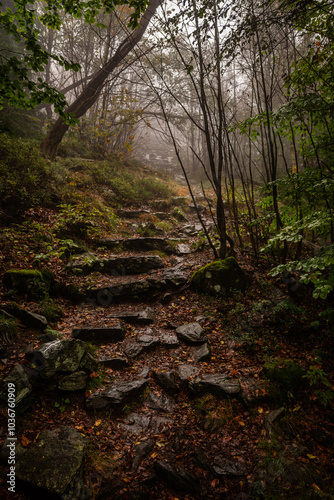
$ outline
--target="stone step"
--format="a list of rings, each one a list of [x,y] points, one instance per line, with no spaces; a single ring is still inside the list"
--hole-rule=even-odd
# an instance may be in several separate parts
[[[82,273],[86,274],[94,272],[99,272],[107,275],[118,276],[133,275],[146,273],[150,271],[160,269],[164,267],[164,263],[160,256],[154,255],[125,256],[121,257],[117,256],[110,256],[107,258],[101,258],[92,253],[86,253],[72,260],[67,267],[72,273]]]
[[[116,343],[123,340],[126,334],[120,324],[111,326],[103,328],[89,327],[74,329],[72,333],[72,337],[78,339],[88,342],[105,343]]]

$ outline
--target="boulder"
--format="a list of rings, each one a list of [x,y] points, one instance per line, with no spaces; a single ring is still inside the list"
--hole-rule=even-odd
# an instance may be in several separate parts
[[[114,370],[120,370],[125,368],[129,366],[128,358],[120,356],[114,356],[116,357],[106,358],[101,358],[98,360],[99,364],[103,364],[106,367],[110,368]]]
[[[193,322],[195,323],[188,323],[177,328],[176,333],[179,339],[187,343],[192,344],[202,344],[207,342],[207,337],[203,329],[199,323]]]
[[[90,395],[86,400],[86,407],[89,409],[101,409],[110,406],[114,405],[118,406],[132,398],[137,396],[147,387],[148,382],[145,378],[141,378],[136,380],[130,381],[117,381],[111,386],[107,388],[101,393],[95,393]]]
[[[78,371],[61,377],[58,382],[58,390],[63,391],[78,391],[85,390],[87,384],[88,376],[86,372],[82,371]]]
[[[195,361],[200,362],[202,362],[207,361],[211,359],[211,350],[209,344],[206,342],[198,348],[195,351],[194,355]]]
[[[166,348],[175,348],[180,346],[180,342],[174,332],[167,332],[166,333],[162,333],[159,337],[161,345]]]
[[[163,393],[158,393],[154,391],[150,391],[150,392],[146,398],[145,397],[144,403],[147,407],[151,409],[168,413],[172,412],[175,406],[175,404],[173,400],[167,395]]]
[[[212,468],[215,474],[219,477],[224,476],[243,476],[247,474],[246,468],[244,464],[235,460],[228,459],[217,455],[214,459]]]
[[[239,394],[241,390],[240,384],[238,380],[233,380],[228,378],[227,374],[206,374],[189,381],[189,390],[196,395],[200,395],[202,394],[209,393],[216,397],[221,398],[229,396],[235,396]]]
[[[57,340],[43,344],[41,347],[33,351],[32,364],[35,365],[40,375],[44,379],[48,379],[52,377],[56,374],[65,373],[73,373],[80,369],[82,365],[86,360],[84,356],[86,352],[86,346],[85,342],[75,339],[70,340]]]
[[[225,259],[216,261],[205,266],[197,271],[192,275],[191,282],[192,287],[198,291],[204,293],[211,295],[225,295],[234,291],[245,291],[247,284],[247,278],[243,271],[238,264],[234,257],[229,257]]]
[[[142,460],[148,455],[152,452],[155,444],[155,442],[153,439],[149,439],[146,441],[144,441],[135,445],[134,452],[134,459],[132,463],[131,470],[131,472],[136,472]]]
[[[27,269],[13,269],[5,272],[3,276],[3,283],[5,287],[16,293],[21,294],[27,294],[31,296],[41,297],[47,289],[47,287],[41,272],[37,270]]]
[[[17,364],[14,367],[4,380],[1,383],[0,400],[3,406],[7,406],[8,402],[8,396],[9,392],[8,388],[13,386],[11,384],[15,385],[15,391],[12,393],[15,398],[15,409],[16,413],[23,413],[30,405],[32,401],[31,394],[32,396],[32,386],[29,379],[28,375],[26,371],[21,365]]]
[[[182,387],[187,388],[191,379],[195,377],[200,373],[200,369],[192,365],[186,364],[182,364],[177,367],[177,373]]]
[[[16,465],[16,478],[24,484],[35,487],[46,498],[53,495],[61,496],[66,494],[73,495],[72,489],[83,476],[83,471],[85,451],[85,440],[80,433],[72,428],[63,426],[53,430],[42,430],[37,440],[24,454],[18,461]]]
[[[105,343],[116,343],[123,340],[126,334],[120,324],[117,324],[112,326],[103,328],[99,328],[91,327],[74,329],[72,333],[73,338],[88,342]]]

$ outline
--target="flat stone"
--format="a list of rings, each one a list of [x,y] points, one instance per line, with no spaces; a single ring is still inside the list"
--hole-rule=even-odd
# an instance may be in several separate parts
[[[171,487],[177,491],[181,491],[187,493],[193,493],[195,494],[200,492],[200,484],[197,478],[192,474],[186,470],[180,467],[176,471],[176,469],[166,462],[159,462],[154,462],[154,467],[156,472],[159,477]]]
[[[17,307],[12,307],[7,309],[10,314],[21,321],[26,327],[43,331],[47,328],[48,323],[47,319],[43,316]]]
[[[192,250],[190,246],[186,244],[181,244],[183,243],[176,245],[176,251],[177,255],[187,255],[192,253]]]
[[[195,350],[194,357],[197,362],[207,361],[211,359],[211,351],[210,347],[208,343],[205,343]]]
[[[239,462],[222,457],[216,456],[214,460],[212,468],[215,473],[218,477],[221,476],[243,476],[247,474],[247,470],[244,464]]]
[[[195,323],[188,323],[177,328],[176,333],[179,339],[190,344],[203,344],[208,340],[204,330],[199,323],[193,322]]]
[[[182,364],[177,367],[177,372],[180,379],[181,386],[186,387],[188,387],[190,379],[197,376],[200,372],[200,369],[192,365],[184,364]]]
[[[143,432],[148,430],[150,423],[151,418],[149,415],[145,415],[136,413],[132,413],[125,419],[124,423],[120,423],[121,427],[134,434],[139,434]]]
[[[42,430],[38,437],[36,442],[30,447],[18,461],[16,465],[16,475],[17,479],[27,484],[33,485],[44,492],[44,498],[48,498],[48,495],[63,495],[69,492],[71,485],[81,478],[83,469],[85,450],[85,440],[79,432],[69,427],[64,426],[53,430]]]
[[[148,385],[148,381],[143,378],[127,382],[125,381],[116,382],[111,386],[106,389],[103,393],[103,397],[104,397],[108,400],[109,404],[116,405],[120,404],[127,400],[130,397],[139,395],[146,387]]]
[[[72,338],[79,339],[84,341],[102,343],[116,343],[123,340],[126,334],[120,324],[118,324],[110,327],[100,328],[82,328],[74,329],[72,333]]]
[[[165,333],[164,333],[159,336],[161,345],[167,348],[175,348],[180,346],[180,342],[176,335],[175,336],[174,332],[167,332]]]
[[[153,309],[152,308],[148,308],[142,311],[127,311],[113,315],[115,318],[123,320],[130,323],[141,325],[148,325],[153,323],[155,318],[155,313]]]
[[[81,271],[85,273],[98,272],[113,276],[123,276],[144,273],[164,267],[164,263],[160,256],[156,255],[124,256],[111,256],[107,258],[101,258],[93,254],[87,254],[74,259],[67,267],[73,272]]]
[[[223,397],[235,395],[239,394],[241,390],[240,384],[238,380],[233,380],[228,378],[227,374],[205,374],[204,376],[198,377],[194,379],[189,382],[189,388],[194,394],[198,395],[202,394],[209,393],[217,397]]]
[[[71,374],[61,377],[58,382],[58,390],[65,391],[76,391],[85,390],[86,388],[88,377],[87,373],[83,371],[78,371]]]
[[[122,218],[130,219],[134,219],[138,218],[142,215],[149,215],[151,212],[149,210],[143,209],[120,209],[117,211],[117,215]]]
[[[144,402],[144,403],[148,408],[159,411],[164,411],[162,412],[168,413],[172,412],[175,407],[175,403],[174,402],[170,397],[163,393],[159,393],[152,391],[151,390],[149,394],[147,397]]]
[[[124,349],[124,352],[127,357],[131,359],[134,359],[144,354],[145,350],[143,346],[138,343],[134,342],[130,342]]]
[[[146,334],[142,334],[144,335],[140,335],[137,339],[137,342],[147,351],[152,349],[160,345],[160,339],[157,337]]]

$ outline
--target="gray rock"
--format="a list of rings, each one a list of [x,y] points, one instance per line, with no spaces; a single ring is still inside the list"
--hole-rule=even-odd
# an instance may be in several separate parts
[[[229,257],[223,260],[218,260],[209,264],[208,264],[194,273],[191,278],[191,284],[194,289],[200,292],[215,296],[231,294],[236,290],[245,291],[247,284],[247,279],[245,274],[238,264],[234,257]]]
[[[79,339],[84,341],[102,343],[116,343],[123,340],[125,336],[125,332],[119,323],[110,327],[102,328],[84,328],[74,329],[72,333],[72,338]]]
[[[150,424],[151,418],[149,415],[145,415],[136,413],[132,413],[125,419],[124,423],[120,423],[121,427],[134,434],[140,434],[143,432],[148,430]]]
[[[44,344],[33,352],[32,364],[36,363],[36,368],[42,378],[47,379],[53,376],[57,373],[65,372],[72,373],[78,370],[86,352],[86,344],[82,340],[74,339],[69,340],[57,340]]]
[[[63,426],[54,430],[44,430],[40,433],[36,443],[31,446],[18,461],[16,465],[16,478],[24,483],[33,486],[44,492],[45,498],[49,495],[63,495],[66,493],[72,493],[70,489],[74,482],[82,477],[85,451],[85,440],[79,432],[69,427]]]
[[[183,243],[176,245],[176,251],[177,255],[187,255],[193,252],[190,246],[186,244],[181,244]]]
[[[228,379],[228,376],[225,374],[207,374],[189,381],[189,387],[190,391],[197,395],[209,393],[217,397],[224,397],[228,396],[237,395],[240,393],[241,389],[239,381],[235,380]]]
[[[143,346],[138,343],[134,342],[130,342],[124,349],[124,352],[126,356],[130,359],[134,359],[144,354],[145,350]]]
[[[215,456],[212,468],[215,473],[218,477],[223,476],[243,476],[247,474],[247,470],[244,464],[242,463],[219,456]]]
[[[160,339],[151,335],[146,334],[142,334],[144,335],[140,335],[137,339],[137,342],[143,347],[145,351],[148,351],[160,345]]]
[[[130,219],[134,219],[138,218],[142,215],[149,215],[151,212],[149,210],[143,209],[120,209],[117,211],[117,215],[122,218]]]
[[[148,440],[135,445],[134,453],[135,455],[134,459],[132,463],[131,472],[136,472],[141,462],[147,455],[151,453],[154,447],[155,443],[156,442],[152,439],[148,439]]]
[[[167,332],[165,333],[164,333],[159,336],[161,345],[167,348],[175,348],[180,346],[180,342],[174,332]]]
[[[58,389],[62,391],[76,391],[85,390],[87,383],[88,378],[87,374],[83,371],[78,371],[71,374],[61,377],[58,382]]]
[[[28,374],[25,370],[21,365],[17,364],[2,382],[1,385],[0,400],[3,405],[7,406],[8,402],[8,387],[12,387],[11,384],[14,384],[15,388],[15,392],[12,393],[15,398],[15,409],[16,413],[22,413],[30,406],[31,402],[32,386],[29,380]]]
[[[188,323],[181,326],[176,329],[176,333],[179,339],[190,344],[202,344],[207,342],[207,337],[203,329],[199,323]]]
[[[151,390],[147,397],[146,399],[145,397],[144,403],[148,408],[159,411],[164,411],[162,412],[168,413],[172,412],[175,407],[175,403],[174,402],[170,397],[163,393],[159,393],[152,391]]]
[[[276,430],[277,432],[277,427],[275,424],[285,415],[286,411],[287,410],[283,407],[280,408],[271,412],[266,416],[264,421],[264,425],[266,432],[268,438],[272,438],[275,433]]]
[[[180,379],[181,386],[185,388],[188,388],[189,383],[191,379],[195,377],[200,373],[200,369],[191,365],[186,364],[182,364],[177,367],[177,372]]]
[[[128,311],[113,315],[113,317],[118,318],[116,319],[121,319],[127,322],[140,325],[148,325],[153,323],[155,318],[155,313],[153,309],[152,308],[148,308],[142,311]]]
[[[155,379],[157,382],[167,393],[172,394],[179,392],[179,389],[175,381],[175,376],[174,372],[170,371],[155,371],[153,374]]]
[[[85,254],[75,259],[67,266],[70,271],[74,272],[81,271],[85,273],[96,272],[101,272],[108,275],[115,276],[121,276],[144,273],[164,267],[164,263],[160,256],[155,255],[151,256],[147,255],[143,256],[125,256],[121,257],[117,256],[113,256],[108,258],[100,258],[94,254],[88,253],[90,254]]]
[[[169,464],[165,462],[155,462],[154,465],[155,470],[158,476],[171,487],[177,491],[181,491],[187,493],[192,493],[196,494],[200,492],[200,484],[197,478],[192,474],[186,470],[180,467],[177,470]]]
[[[208,343],[206,343],[204,344],[195,350],[194,357],[197,362],[207,361],[211,359],[211,351],[210,347]]]
[[[146,387],[148,383],[147,379],[141,378],[133,381],[117,381],[112,385],[100,393],[92,393],[86,400],[86,405],[87,409],[102,409],[114,405],[118,406],[124,403],[133,397],[138,397]]]

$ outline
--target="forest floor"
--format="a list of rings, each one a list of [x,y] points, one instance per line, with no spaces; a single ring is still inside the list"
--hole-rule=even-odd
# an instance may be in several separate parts
[[[173,293],[167,304],[161,295],[144,301],[112,303],[104,307],[83,303],[76,305],[63,298],[55,298],[53,303],[62,308],[62,316],[50,326],[65,338],[71,338],[74,328],[113,325],[115,314],[126,311],[140,311],[149,307],[154,310],[155,321],[148,327],[135,326],[122,322],[126,334],[124,342],[94,346],[95,357],[124,356],[124,345],[141,334],[160,335],[186,323],[199,322],[206,332],[211,349],[211,359],[195,362],[194,347],[181,342],[178,346],[168,349],[161,346],[129,360],[128,366],[120,370],[105,368],[93,373],[90,392],[100,391],[118,380],[130,380],[146,375],[150,386],[142,396],[117,409],[86,411],[84,392],[65,394],[53,392],[36,394],[31,408],[17,420],[16,436],[24,449],[32,446],[42,429],[53,429],[61,424],[75,428],[89,440],[86,457],[84,483],[91,499],[141,498],[166,500],[187,499],[279,499],[333,498],[334,445],[334,425],[333,402],[328,391],[333,387],[333,336],[328,325],[319,322],[319,313],[332,304],[313,300],[311,290],[302,287],[291,297],[286,283],[268,278],[267,262],[255,263],[247,253],[237,250],[237,260],[249,279],[248,290],[226,297],[210,297],[196,293],[187,284]],[[149,392],[159,398],[163,392],[153,375],[156,370],[177,372],[179,365],[193,365],[203,374],[225,373],[230,379],[239,381],[242,389],[241,397],[220,399],[208,394],[196,398],[183,388],[168,399],[170,407],[158,409],[147,403]],[[1,256],[1,272],[15,268],[35,268],[38,243],[19,230],[12,241],[2,241]],[[22,327],[17,337],[11,341],[6,357],[0,361],[0,370],[4,378],[17,363],[28,363],[27,350],[41,345],[40,332]],[[193,253],[176,257],[161,254],[166,268],[178,265],[190,280],[192,273],[212,260],[211,252],[196,235],[188,238],[187,244],[193,245]],[[114,284],[120,279],[97,273],[85,276],[70,275],[65,268],[66,263],[55,254],[45,265],[59,280],[93,287]],[[154,467],[155,462],[166,462],[177,470],[181,467],[197,477],[201,489],[195,493],[176,491],[168,481],[162,481]],[[27,220],[45,233],[57,214],[50,209],[33,209],[27,215]],[[0,498],[22,499],[28,498],[22,489],[12,494],[7,491],[6,477],[8,464],[1,464]],[[138,444],[153,439],[153,446],[134,471],[133,464]],[[304,370],[303,383],[296,385],[286,365],[287,359]],[[14,299],[22,308],[41,313],[39,303],[18,295]],[[173,227],[164,237],[177,237],[183,225],[196,223],[194,216],[187,214],[190,220]],[[7,414],[5,408],[1,411],[0,438],[5,440],[7,433]],[[13,301],[6,289],[1,288],[1,308]],[[270,377],[264,368],[268,363],[277,367],[276,375]],[[230,466],[230,470],[219,471],[217,457]],[[280,419],[270,424],[274,411],[282,408]],[[132,220],[121,222],[131,235]],[[139,222],[148,221],[149,215],[140,215]],[[104,249],[96,252],[105,256],[112,253]]]

